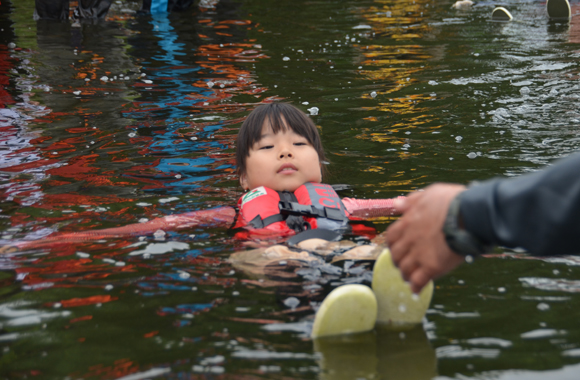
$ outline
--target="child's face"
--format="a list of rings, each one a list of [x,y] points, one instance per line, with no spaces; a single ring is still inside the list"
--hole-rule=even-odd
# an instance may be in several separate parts
[[[279,191],[295,191],[298,187],[307,182],[320,182],[322,178],[319,157],[315,149],[306,138],[296,134],[290,127],[274,135],[268,120],[263,125],[261,139],[251,147],[249,156],[246,160],[246,172],[240,176],[240,185],[247,190],[263,186]]]

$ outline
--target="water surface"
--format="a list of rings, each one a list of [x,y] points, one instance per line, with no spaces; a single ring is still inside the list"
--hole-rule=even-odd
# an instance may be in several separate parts
[[[2,241],[36,239],[54,232],[79,231],[124,225],[170,214],[233,204],[241,194],[234,171],[234,141],[241,122],[260,103],[283,99],[305,110],[319,108],[313,119],[319,127],[330,164],[328,182],[352,185],[341,195],[362,198],[394,197],[438,181],[468,182],[500,175],[513,176],[532,171],[579,149],[579,35],[576,17],[569,23],[549,23],[541,2],[511,1],[505,4],[516,20],[508,24],[489,21],[493,3],[480,2],[469,11],[454,11],[448,1],[276,1],[205,1],[180,14],[137,15],[138,3],[117,1],[106,21],[80,24],[32,20],[33,0],[0,4],[0,228]],[[369,263],[345,264],[326,269],[292,267],[257,278],[234,268],[226,261],[231,253],[243,249],[226,230],[199,228],[153,236],[106,240],[1,256],[0,261],[0,374],[6,378],[78,379],[218,378],[275,379],[403,379],[456,378],[497,379],[575,379],[580,361],[580,331],[577,326],[579,262],[575,257],[533,258],[504,248],[437,281],[435,295],[422,327],[404,332],[381,331],[315,346],[307,336],[314,308],[334,286],[351,281],[369,284]],[[374,221],[383,232],[391,218]]]

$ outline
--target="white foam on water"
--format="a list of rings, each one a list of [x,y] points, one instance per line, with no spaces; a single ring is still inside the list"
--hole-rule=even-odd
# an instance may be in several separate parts
[[[471,345],[482,346],[497,346],[506,348],[510,347],[514,344],[510,341],[506,340],[497,338],[489,337],[481,337],[477,338],[467,339],[465,342]]]
[[[530,331],[521,334],[520,337],[523,339],[537,339],[546,338],[563,335],[565,335],[568,333],[564,330],[548,329],[538,329]]]
[[[160,376],[168,373],[171,372],[171,368],[154,368],[147,371],[141,372],[136,373],[118,378],[115,380],[142,380],[149,379],[151,378]]]
[[[492,358],[496,358],[500,355],[501,351],[498,349],[476,348],[464,348],[460,346],[456,345],[450,345],[446,346],[441,346],[436,349],[436,355],[438,359],[445,358],[474,358],[478,357],[491,359]]]
[[[145,249],[141,250],[134,251],[129,254],[131,256],[144,255],[148,254],[149,255],[157,255],[169,253],[178,250],[186,250],[190,248],[189,244],[181,242],[169,241],[170,242],[158,243],[152,243],[148,245]]]
[[[284,352],[276,352],[260,350],[253,350],[245,349],[243,350],[232,353],[232,357],[244,359],[257,359],[261,360],[286,359],[309,359],[313,360],[318,356],[306,353]]]

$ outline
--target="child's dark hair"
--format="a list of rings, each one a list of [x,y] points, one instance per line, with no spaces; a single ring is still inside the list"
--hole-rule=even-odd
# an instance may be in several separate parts
[[[318,130],[312,120],[303,112],[294,106],[286,103],[267,103],[259,106],[251,112],[241,127],[237,138],[236,151],[237,174],[240,176],[246,172],[246,161],[254,144],[261,139],[264,122],[268,120],[275,134],[286,129],[286,125],[295,133],[305,138],[315,149],[321,162],[326,160]]]

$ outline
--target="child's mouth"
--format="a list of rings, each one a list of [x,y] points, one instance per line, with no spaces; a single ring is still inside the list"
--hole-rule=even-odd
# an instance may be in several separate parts
[[[294,165],[290,164],[285,164],[281,166],[281,167],[278,171],[278,173],[283,173],[287,172],[289,173],[297,171],[297,169]]]

